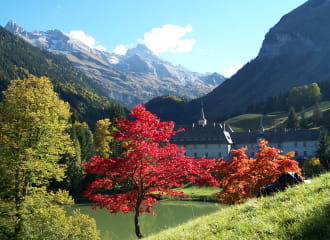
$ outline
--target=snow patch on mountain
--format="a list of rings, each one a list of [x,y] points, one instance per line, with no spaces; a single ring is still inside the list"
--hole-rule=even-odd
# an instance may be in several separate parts
[[[140,102],[144,102],[160,95],[172,94],[190,98],[198,97],[211,91],[225,80],[225,77],[217,73],[209,74],[203,74],[190,71],[181,66],[175,66],[169,62],[160,58],[142,43],[120,52],[121,54],[106,51],[98,46],[94,46],[95,42],[93,38],[86,35],[81,31],[68,34],[59,30],[37,31],[29,32],[15,22],[10,20],[5,28],[16,35],[36,46],[53,52],[57,54],[64,54],[79,68],[102,85],[107,85],[109,89],[109,95],[114,96],[119,99],[135,99],[126,104],[132,105]],[[136,97],[129,97],[130,93]],[[108,81],[116,81],[112,84]],[[126,94],[124,97],[120,94]],[[78,39],[86,39],[83,41]]]

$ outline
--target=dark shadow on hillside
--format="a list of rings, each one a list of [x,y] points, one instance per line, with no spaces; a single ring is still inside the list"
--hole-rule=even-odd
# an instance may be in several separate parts
[[[300,232],[296,232],[293,236],[292,239],[298,240],[329,240],[330,238],[330,201],[329,203],[325,205],[322,209],[318,209],[317,211],[321,211],[323,213],[316,215],[318,216],[312,216],[302,223],[300,228],[297,230]],[[320,189],[318,190],[322,191],[325,189]]]

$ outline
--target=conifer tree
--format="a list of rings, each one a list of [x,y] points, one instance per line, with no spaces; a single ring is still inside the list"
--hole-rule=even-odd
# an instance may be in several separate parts
[[[299,127],[299,120],[297,115],[293,106],[291,106],[288,114],[288,117],[286,125],[288,129],[298,129]]]
[[[300,126],[302,129],[306,129],[308,128],[307,124],[307,120],[305,114],[305,109],[303,106],[301,113]]]
[[[72,126],[70,130],[71,139],[72,139],[75,152],[72,154],[67,154],[62,158],[61,162],[67,165],[64,181],[57,184],[61,187],[69,191],[74,198],[81,197],[82,192],[85,185],[86,177],[83,170],[83,166],[81,164],[82,161],[88,160],[95,154],[95,150],[93,140],[93,135],[86,122],[81,123],[76,121]]]
[[[91,158],[95,153],[95,149],[94,145],[93,134],[90,129],[86,122],[81,123],[76,121],[73,125],[72,127],[75,135],[77,139],[79,142],[81,150],[81,159],[83,160],[87,160]]]
[[[329,147],[330,147],[329,139],[327,130],[323,130],[320,132],[319,147],[317,151],[317,156],[319,159],[321,163],[326,170],[330,170],[330,151]]]
[[[317,101],[314,105],[313,110],[313,116],[312,116],[314,121],[318,121],[322,119],[323,115],[322,114],[322,110],[321,112],[320,106],[318,102]]]

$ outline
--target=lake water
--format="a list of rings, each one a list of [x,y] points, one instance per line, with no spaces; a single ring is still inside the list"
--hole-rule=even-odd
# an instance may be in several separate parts
[[[155,233],[167,228],[176,226],[191,219],[214,212],[220,209],[222,206],[216,203],[179,201],[161,201],[154,206],[154,210],[158,216],[153,216],[149,214],[144,214],[140,215],[140,219],[141,233],[145,236]],[[134,217],[132,213],[127,214],[119,213],[115,215],[110,214],[106,209],[101,209],[93,210],[90,205],[78,204],[68,208],[69,212],[77,208],[81,209],[81,213],[87,214],[96,220],[97,227],[100,232],[102,240],[129,240],[133,239],[136,240],[134,229]]]

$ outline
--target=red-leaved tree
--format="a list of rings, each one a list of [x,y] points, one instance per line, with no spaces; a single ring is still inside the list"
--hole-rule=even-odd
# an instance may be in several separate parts
[[[169,143],[169,138],[178,132],[174,130],[174,122],[161,122],[156,116],[149,112],[141,105],[135,106],[130,114],[136,120],[116,120],[119,131],[114,131],[113,135],[116,140],[124,143],[125,153],[123,157],[107,158],[102,158],[98,156],[94,156],[90,161],[84,163],[86,173],[98,175],[98,179],[89,184],[87,190],[84,195],[94,202],[94,207],[106,208],[113,214],[121,211],[125,213],[134,212],[135,232],[138,238],[142,238],[139,222],[139,215],[143,213],[148,213],[155,214],[152,210],[152,206],[157,203],[157,199],[162,195],[169,196],[185,195],[181,192],[172,189],[188,183],[201,186],[205,185],[216,186],[217,183],[208,170],[213,168],[215,163],[213,159],[195,158],[185,156],[185,149]]]
[[[243,148],[231,151],[231,159],[228,163],[222,159],[217,163],[214,172],[216,172],[216,178],[218,182],[223,188],[221,192],[215,195],[224,203],[235,203],[244,201],[250,198],[256,197],[260,192],[261,188],[277,180],[279,176],[286,172],[295,172],[301,175],[301,170],[298,165],[298,161],[289,159],[294,156],[293,151],[284,155],[281,155],[281,150],[267,146],[268,141],[262,140],[259,143],[260,148],[258,153],[256,153],[256,158],[250,158],[245,154],[246,148]]]

